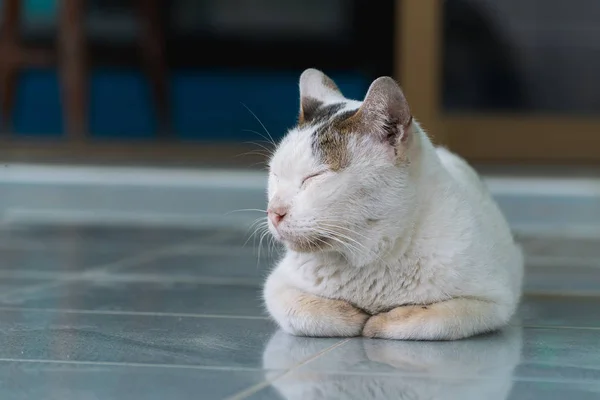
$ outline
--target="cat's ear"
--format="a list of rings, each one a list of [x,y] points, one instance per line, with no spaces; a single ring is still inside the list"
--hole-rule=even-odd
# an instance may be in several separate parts
[[[326,103],[343,101],[345,98],[333,80],[322,72],[316,69],[307,69],[301,75],[299,80],[300,98],[300,104],[299,123],[310,121],[319,107]]]
[[[406,142],[409,138],[412,121],[412,117],[408,103],[401,89],[394,79],[387,77],[380,77],[372,83],[359,110],[360,119],[364,127],[371,127],[365,131],[377,135],[381,139],[386,141],[395,147],[400,144]]]

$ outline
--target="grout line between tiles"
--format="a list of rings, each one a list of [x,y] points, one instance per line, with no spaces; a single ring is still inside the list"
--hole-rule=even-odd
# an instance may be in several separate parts
[[[76,282],[88,282],[143,283],[189,283],[201,285],[227,285],[253,287],[258,287],[262,285],[267,276],[245,277],[211,276],[191,275],[179,274],[175,276],[163,275],[164,274],[125,273],[94,275],[81,275],[80,273],[66,272],[24,272],[17,273],[0,270],[0,278],[18,279],[35,281],[36,280]]]
[[[0,301],[9,301],[19,296],[35,293],[39,291],[59,286],[71,281],[87,277],[92,278],[110,271],[129,266],[133,266],[148,262],[177,250],[177,249],[190,244],[191,241],[184,244],[180,244],[165,246],[152,251],[141,253],[123,258],[116,261],[89,268],[65,280],[54,280],[35,285],[6,292],[0,295]]]
[[[589,299],[591,298],[598,299],[598,294],[594,295],[578,294],[571,294],[562,292],[556,293],[557,292],[540,291],[536,291],[530,293],[528,292],[524,294],[525,297],[533,299],[539,299],[546,300],[550,299],[559,300],[573,298],[580,300],[583,299]]]
[[[230,397],[226,398],[226,400],[241,400],[267,387],[276,380],[281,378],[287,374],[311,362],[325,354],[337,348],[350,341],[350,339],[345,339],[331,346],[316,353],[307,359],[284,371],[274,377],[270,379],[267,379],[240,392]]]
[[[227,243],[227,241],[241,239],[246,240],[250,234],[243,229],[238,230],[230,228],[225,229],[219,226],[208,226],[201,230],[211,231],[210,239],[216,242],[209,244],[202,244],[201,239],[206,238],[203,236],[197,237],[192,241],[186,241],[180,245],[182,254],[192,254],[231,255],[232,253],[236,255],[247,255],[250,253],[254,253],[258,250],[257,246],[253,247],[248,245],[253,242],[248,241],[246,246],[240,246],[239,242]],[[56,243],[49,247],[41,241],[30,239],[20,239],[15,242],[5,243],[0,241],[0,248],[4,249],[27,250],[37,251],[62,250],[72,249],[72,245],[69,241]],[[114,248],[107,244],[85,243],[88,245],[87,250],[100,253],[113,252]],[[11,229],[2,226],[2,221],[0,216],[0,235],[11,233]],[[268,246],[263,246],[262,250],[266,250]],[[211,232],[216,229],[216,233]]]
[[[96,361],[59,360],[45,359],[29,359],[7,358],[0,358],[0,362],[30,363],[31,364],[37,363],[56,364],[82,365],[99,366],[139,367],[144,368],[160,368],[183,369],[211,370],[222,371],[242,371],[253,372],[266,371],[261,368],[231,366],[233,367],[210,366],[179,364],[159,364],[143,363]]]
[[[0,306],[0,311],[17,312],[31,312],[54,313],[94,315],[106,315],[139,316],[155,317],[186,318],[229,319],[260,320],[271,320],[266,316],[235,315],[215,314],[180,313],[162,312],[129,311],[123,310],[104,310],[72,309],[40,308],[20,307]],[[526,329],[543,329],[548,330],[557,329],[580,330],[600,330],[600,327],[580,326],[545,325],[515,324],[510,326]]]
[[[122,362],[99,361],[60,360],[48,359],[30,359],[8,358],[0,358],[0,363],[42,364],[96,366],[148,368],[183,369],[215,371],[263,372],[268,371],[274,372],[279,370],[272,370],[255,367],[225,366],[208,366],[188,364],[161,364]],[[291,369],[285,370],[281,370],[277,377],[253,386],[229,398],[228,400],[235,400],[240,399],[240,395],[248,396],[255,393],[283,376],[347,342],[349,338],[318,353],[306,360]],[[324,375],[374,376],[392,376],[415,377],[422,377],[423,373],[391,372],[382,371],[378,372],[364,371],[341,371],[328,369],[317,372]],[[547,378],[543,377],[513,376],[512,381],[550,382],[557,383],[579,383],[599,385],[600,384],[592,380]],[[488,376],[483,375],[481,376],[472,376],[469,378],[479,380],[494,379],[494,375]],[[447,375],[435,375],[435,377],[442,378],[447,378]],[[254,389],[259,386],[258,390],[248,393],[250,389]],[[563,364],[557,364],[559,367]]]
[[[522,325],[523,328],[532,329],[543,329],[547,330],[551,329],[572,330],[600,330],[600,327],[594,327],[572,326],[567,326],[555,325],[557,326],[549,325]]]
[[[188,243],[181,245],[179,254],[186,255],[232,255],[241,256],[250,255],[259,249],[250,247],[243,247],[237,242],[226,244],[215,243],[212,245]],[[40,251],[53,251],[57,252],[73,250],[73,246],[69,243],[57,243],[50,247],[36,242],[18,243],[19,242],[5,244],[0,242],[0,249],[7,250]],[[109,253],[114,252],[114,248],[107,245],[94,245],[90,246],[86,244],[85,250],[89,252],[98,253]]]
[[[95,282],[114,282],[137,283],[189,283],[201,285],[215,285],[222,286],[226,285],[243,286],[258,287],[262,285],[263,281],[266,277],[245,278],[210,276],[184,275],[171,276],[159,274],[146,274],[124,273],[99,275],[91,277]],[[77,280],[87,280],[90,278],[85,277]]]
[[[26,312],[40,312],[55,313],[76,314],[99,315],[112,315],[135,316],[163,317],[186,318],[202,318],[225,319],[267,320],[269,320],[269,317],[263,316],[224,315],[220,314],[205,314],[183,313],[151,312],[125,311],[74,309],[35,308],[19,307],[10,307],[0,306],[0,311],[6,311],[13,312],[17,311]]]
[[[253,259],[258,257],[258,247],[242,247],[236,242],[229,244],[221,244],[207,245],[191,243],[181,244],[179,248],[173,251],[173,255],[182,256],[216,256],[239,257],[252,257]],[[73,249],[72,245],[57,244],[56,246],[48,247],[35,243],[29,243],[25,244],[13,243],[6,245],[0,242],[0,250],[7,250],[53,252],[69,251]],[[273,258],[278,256],[277,250],[271,251],[264,244],[261,250],[261,259],[265,261],[269,261],[269,257]],[[114,248],[104,247],[88,247],[84,250],[91,253],[104,254],[114,252]],[[266,253],[263,257],[263,251]]]

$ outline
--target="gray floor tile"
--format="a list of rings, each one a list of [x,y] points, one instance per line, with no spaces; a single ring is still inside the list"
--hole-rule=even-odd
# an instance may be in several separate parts
[[[142,315],[100,315],[12,310],[0,310],[2,325],[0,332],[0,359],[79,361],[183,365],[258,368],[262,367],[263,352],[276,328],[269,320],[226,318],[189,318]],[[311,342],[306,348],[307,358],[337,343],[338,339],[325,339]],[[284,360],[278,364],[283,368],[293,367],[296,363],[288,364]],[[278,353],[283,353],[285,349],[280,347]]]
[[[567,260],[563,261],[556,265],[536,265],[531,263],[527,266],[525,276],[524,289],[526,293],[535,294],[546,294],[579,295],[597,296],[598,302],[600,302],[600,267],[600,259],[590,262],[584,262],[588,265],[575,265]]]
[[[100,251],[88,250],[74,247],[69,249],[49,249],[45,250],[27,249],[4,249],[0,250],[0,271],[4,274],[35,276],[35,274],[44,275],[66,273],[74,273],[82,272],[90,268],[101,266],[138,254],[127,249],[116,249],[109,251]]]
[[[525,363],[518,365],[515,371],[515,377],[527,380],[556,381],[579,382],[590,383],[595,382],[600,383],[600,368],[589,366],[581,366],[537,363]]]
[[[21,237],[16,237],[8,233],[7,231],[0,228],[0,250],[7,249],[41,249],[42,247],[37,241],[33,240],[34,241]]]
[[[551,328],[535,329],[528,328],[524,330],[524,344],[521,358],[523,363],[535,363],[552,366],[572,367],[597,369],[600,364],[600,329],[555,329]]]
[[[119,227],[84,225],[16,225],[0,230],[0,239],[16,242],[27,242],[30,246],[37,245],[41,249],[49,249],[80,248],[102,250],[127,249],[131,251],[144,251],[151,250],[158,246],[165,246],[179,244],[191,241],[207,244],[242,245],[245,240],[243,233],[229,230],[223,231],[212,229],[201,230],[197,229],[173,228],[130,227]]]
[[[547,258],[551,257],[570,258],[587,258],[600,260],[600,238],[570,238],[563,236],[549,237],[529,236],[521,235],[516,238],[522,246],[525,252],[529,256],[542,256]]]
[[[4,382],[0,387],[0,397],[4,400],[25,400],[34,399],[57,400],[82,399],[141,400],[156,400],[175,399],[179,400],[222,399],[262,382],[265,374],[260,371],[208,370],[189,368],[144,367],[128,366],[27,362],[0,362],[0,374]]]
[[[302,371],[287,374],[273,382],[270,386],[245,398],[251,400],[290,400],[319,399],[379,400],[402,399],[419,400],[423,399],[434,400],[559,400],[565,399],[588,400],[600,398],[600,385],[588,383],[524,381],[512,381],[510,375],[488,379],[473,379],[466,377],[438,378],[414,376],[367,375],[323,374]]]
[[[164,275],[171,277],[197,276],[202,277],[225,277],[235,279],[242,278],[251,279],[258,283],[263,281],[278,257],[274,254],[270,255],[265,252],[259,257],[257,252],[251,250],[239,251],[233,249],[229,251],[220,250],[213,253],[176,254],[160,257],[149,262],[131,267],[120,269],[117,273],[136,273],[141,274]]]
[[[507,400],[562,400],[566,399],[573,400],[596,400],[600,398],[600,385],[596,384],[561,382],[537,382],[522,381],[514,383],[511,393]]]
[[[526,326],[569,327],[591,327],[600,328],[600,298],[589,297],[533,296],[529,296],[524,299],[518,314],[519,321]]]
[[[444,377],[468,377],[487,378],[512,374],[514,370],[519,378],[558,379],[577,381],[594,381],[599,376],[598,360],[600,360],[600,329],[538,329],[511,327],[499,333],[455,342],[411,342],[359,339],[353,339],[303,367],[311,371],[335,372],[364,374],[366,373],[439,376]],[[293,338],[287,338],[289,351],[286,356],[291,363],[296,351],[301,351]],[[268,346],[265,351],[264,367],[268,369],[272,363]],[[279,362],[281,355],[274,358]]]
[[[46,279],[25,278],[6,276],[2,276],[4,277],[0,277],[0,298],[5,295],[12,293],[17,293],[23,289],[25,289],[51,281]]]
[[[259,263],[251,242],[242,248],[248,236],[242,232],[213,230],[161,229],[86,226],[15,226],[0,228],[0,399],[57,398],[110,399],[223,398],[240,392],[267,379],[274,384],[250,395],[251,399],[539,399],[575,399],[600,398],[600,298],[526,296],[513,326],[499,333],[456,342],[407,342],[360,339],[320,339],[292,337],[281,332],[264,316],[259,284],[275,260],[264,251]],[[562,287],[566,293],[578,288],[599,292],[600,282],[592,264],[573,265],[569,270],[541,264],[529,268],[526,287],[542,291]],[[560,257],[594,260],[600,253],[596,241],[569,241],[523,238],[527,253],[539,260]],[[172,253],[158,254],[156,258],[86,276],[76,275],[90,268],[177,244]],[[61,278],[60,282],[43,278]]]
[[[95,279],[86,281],[71,281],[42,290],[19,293],[1,301],[0,305],[15,307],[35,308],[128,311],[166,313],[199,314],[215,314],[239,316],[265,316],[260,287],[249,285],[229,285],[225,284],[215,285],[193,283],[161,281],[145,282],[120,281]]]

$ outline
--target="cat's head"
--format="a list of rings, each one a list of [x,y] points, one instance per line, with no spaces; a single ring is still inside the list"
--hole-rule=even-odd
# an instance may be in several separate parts
[[[373,258],[401,227],[410,214],[415,193],[411,182],[410,166],[417,135],[409,108],[401,89],[393,79],[384,76],[373,81],[363,102],[346,99],[333,81],[317,69],[308,69],[300,77],[300,109],[298,125],[289,131],[278,146],[269,164],[268,204],[269,216],[269,229],[274,236],[292,250],[300,252],[336,251],[363,263]]]

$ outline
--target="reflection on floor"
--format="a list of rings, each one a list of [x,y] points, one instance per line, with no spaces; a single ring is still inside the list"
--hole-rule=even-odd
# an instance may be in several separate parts
[[[67,226],[63,227],[13,227],[0,232],[0,399],[162,399],[415,399],[600,399],[600,300],[592,297],[527,297],[513,326],[499,333],[458,342],[420,343],[354,339],[315,339],[290,337],[278,331],[262,311],[259,285],[273,257],[264,250],[260,259],[250,245],[243,249],[244,236],[233,232]]]

